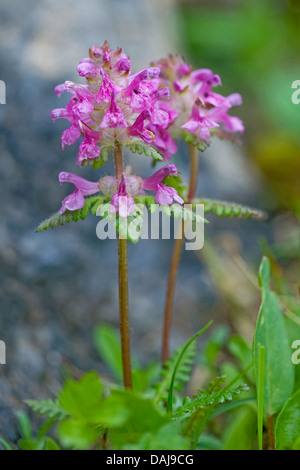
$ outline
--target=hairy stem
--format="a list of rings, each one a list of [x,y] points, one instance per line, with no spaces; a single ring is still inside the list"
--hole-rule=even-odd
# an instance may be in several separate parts
[[[118,240],[119,277],[119,297],[120,319],[120,325],[121,343],[122,353],[123,375],[124,386],[127,388],[132,388],[132,375],[131,368],[130,345],[129,313],[128,306],[128,270],[127,247],[127,239],[122,239],[119,235]],[[122,149],[118,146],[114,153],[116,176],[119,182],[123,172],[123,162]]]
[[[183,244],[184,222],[182,219],[182,226],[180,228],[181,237],[175,239],[172,257],[169,272],[164,317],[163,335],[162,342],[162,361],[163,363],[167,361],[169,357],[169,350],[170,336],[172,321],[173,308],[176,282]],[[188,203],[192,202],[194,200],[196,191],[198,176],[198,169],[199,161],[196,147],[190,144],[189,143],[190,166],[190,177],[188,195]]]

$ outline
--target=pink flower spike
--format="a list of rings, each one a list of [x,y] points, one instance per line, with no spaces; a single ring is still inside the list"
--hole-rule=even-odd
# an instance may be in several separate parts
[[[142,188],[145,190],[156,190],[158,184],[160,184],[166,176],[173,175],[177,175],[177,169],[176,165],[172,164],[168,164],[159,170],[155,172],[152,176],[145,179],[143,179],[143,183]]]

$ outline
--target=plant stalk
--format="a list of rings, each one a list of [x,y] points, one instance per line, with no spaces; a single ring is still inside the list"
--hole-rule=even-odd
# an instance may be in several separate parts
[[[169,359],[170,339],[170,335],[172,322],[174,298],[175,294],[175,287],[181,255],[184,237],[184,222],[182,219],[182,224],[180,228],[181,237],[178,237],[179,231],[174,243],[174,247],[169,272],[164,317],[162,345],[162,363],[165,363]],[[199,161],[197,149],[193,144],[189,144],[190,168],[190,176],[187,202],[190,203],[194,200],[197,186]]]
[[[129,320],[128,297],[128,267],[127,244],[127,239],[123,239],[118,236],[118,252],[119,286],[119,298],[120,320],[121,347],[122,351],[123,376],[124,388],[132,388],[131,356],[130,355],[130,335]],[[119,145],[114,152],[116,177],[119,183],[123,172],[123,161],[122,150]]]

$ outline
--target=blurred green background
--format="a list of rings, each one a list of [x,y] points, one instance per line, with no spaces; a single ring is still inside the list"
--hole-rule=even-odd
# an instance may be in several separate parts
[[[272,190],[272,203],[286,209],[292,209],[300,214],[300,105],[293,104],[291,98],[293,91],[292,82],[300,78],[300,2],[296,0],[258,0],[244,1],[222,0],[184,0],[179,3],[179,18],[186,55],[195,65],[213,69],[221,76],[223,84],[222,90],[228,94],[235,90],[243,95],[243,106],[238,112],[244,121],[246,130],[244,141],[249,158],[256,162],[261,169]]]

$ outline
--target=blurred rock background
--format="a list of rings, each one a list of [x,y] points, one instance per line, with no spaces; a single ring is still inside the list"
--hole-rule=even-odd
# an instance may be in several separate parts
[[[272,78],[273,88],[266,87],[267,67],[262,63],[266,54],[271,64],[273,50],[284,51],[293,37],[280,37],[273,28],[282,16],[282,3],[289,15],[294,2],[281,2],[270,21],[271,36],[279,42],[265,50],[266,32],[262,31],[260,41],[244,34],[242,2],[255,4],[258,10],[252,12],[252,26],[270,10],[270,2],[205,1],[139,0],[41,0],[2,0],[0,7],[0,79],[7,83],[6,105],[0,105],[0,146],[1,168],[0,203],[1,210],[0,239],[0,338],[7,344],[7,366],[0,366],[0,436],[15,441],[17,433],[14,411],[23,408],[23,399],[52,397],[60,386],[63,371],[67,369],[75,373],[92,369],[105,373],[105,368],[100,362],[93,341],[93,328],[99,322],[118,323],[117,276],[117,247],[115,241],[100,242],[96,236],[96,217],[38,234],[33,232],[39,222],[58,209],[69,188],[59,185],[57,177],[61,170],[76,172],[87,178],[93,178],[93,170],[75,166],[76,146],[61,150],[60,136],[66,122],[52,123],[49,115],[52,108],[63,106],[69,97],[56,98],[53,87],[66,80],[78,80],[76,66],[92,44],[100,45],[106,38],[114,49],[120,45],[130,57],[135,70],[146,67],[150,61],[164,56],[170,52],[184,54],[197,67],[211,67],[223,77],[223,93],[240,92],[245,96],[245,106],[236,112],[246,121],[245,146],[237,147],[229,143],[217,142],[201,157],[198,195],[226,199],[270,209],[271,217],[267,222],[217,220],[211,216],[206,239],[216,241],[218,252],[207,250],[198,257],[190,251],[183,254],[178,283],[172,344],[174,349],[212,317],[217,322],[227,319],[230,324],[250,337],[260,296],[253,284],[261,256],[258,237],[274,238],[274,227],[295,223],[292,215],[275,218],[278,208],[292,209],[294,204],[286,204],[288,183],[283,186],[283,193],[276,189],[281,181],[277,171],[271,172],[269,163],[273,140],[292,141],[294,158],[299,158],[298,124],[294,123],[295,110],[289,102],[290,84],[296,79],[297,61],[292,62],[294,69],[283,73],[275,68]],[[160,358],[160,340],[167,275],[173,242],[148,240],[129,247],[130,307],[133,349],[145,361]],[[149,161],[145,158],[129,159],[144,175],[149,174]],[[183,176],[188,177],[188,159],[183,144],[179,151]],[[296,168],[293,172],[293,200],[299,197],[299,181]],[[281,135],[277,132],[274,100],[279,108]],[[285,90],[274,91],[279,78]],[[294,124],[287,128],[283,114]],[[240,35],[245,41],[239,43],[235,35]],[[242,309],[245,314],[238,319],[237,315]],[[279,166],[282,158],[280,153],[276,161]],[[109,164],[100,171],[108,173]],[[293,132],[293,140],[286,138]]]

